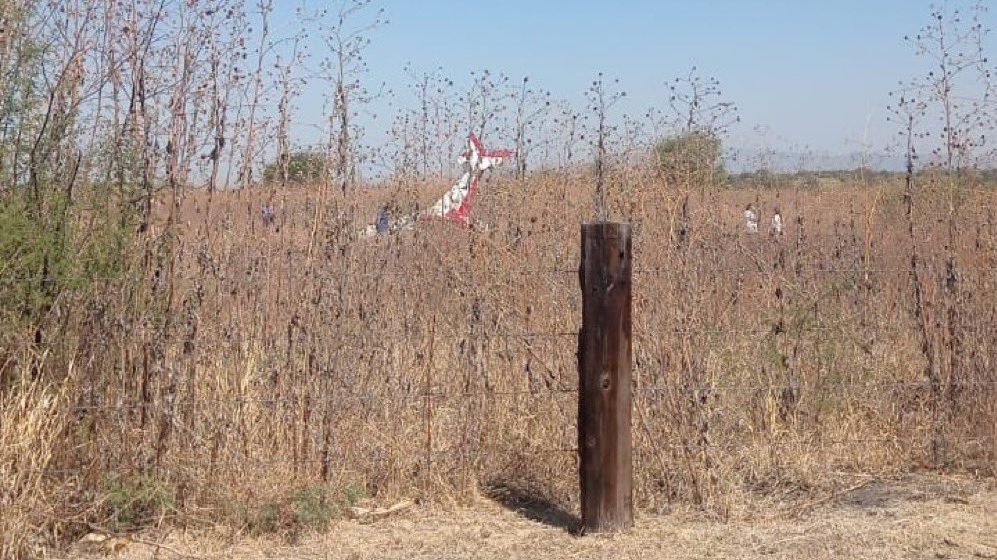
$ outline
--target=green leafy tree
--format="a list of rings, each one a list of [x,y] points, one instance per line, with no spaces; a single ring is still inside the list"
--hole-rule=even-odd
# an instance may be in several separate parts
[[[682,133],[659,141],[654,148],[657,161],[667,181],[671,184],[687,184],[691,185],[723,182],[727,176],[722,159],[722,143],[720,137],[709,130],[697,130]]]
[[[264,181],[268,184],[295,185],[304,185],[313,183],[323,180],[328,170],[328,164],[326,156],[322,152],[304,150],[293,152],[265,166],[263,173]]]
[[[45,188],[40,203],[34,193],[26,188],[16,188],[0,197],[0,313],[0,347],[4,344],[4,335],[14,335],[24,328],[39,328],[56,301],[70,294],[85,290],[95,282],[123,276],[129,267],[129,251],[133,244],[137,213],[126,206],[123,211],[116,203],[103,206],[91,203],[102,196],[101,186],[95,186],[86,196],[91,204],[86,211],[75,210],[66,193]]]

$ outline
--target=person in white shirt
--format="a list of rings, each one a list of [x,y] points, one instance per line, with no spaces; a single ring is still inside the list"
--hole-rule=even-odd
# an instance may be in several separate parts
[[[770,235],[774,237],[781,237],[783,234],[783,222],[780,210],[777,206],[773,215],[771,222],[770,231]]]
[[[753,204],[748,204],[744,211],[744,215],[747,232],[751,234],[756,234],[758,231],[758,227],[759,219],[757,211],[755,209]]]

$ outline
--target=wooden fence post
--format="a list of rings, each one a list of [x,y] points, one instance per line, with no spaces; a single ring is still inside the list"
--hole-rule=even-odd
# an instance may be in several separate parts
[[[631,386],[631,273],[631,229],[629,224],[609,223],[590,223],[581,225],[581,260],[579,272],[582,294],[582,327],[578,343],[579,398],[578,407],[578,443],[582,525],[584,532],[613,532],[630,528],[633,523],[633,480],[631,434],[632,391]]]

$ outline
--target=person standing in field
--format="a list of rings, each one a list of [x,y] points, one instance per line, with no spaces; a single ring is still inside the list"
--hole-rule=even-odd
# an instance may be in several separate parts
[[[391,221],[390,220],[391,217],[389,208],[386,205],[379,208],[375,222],[375,229],[377,234],[386,234],[390,232]]]
[[[263,225],[266,227],[270,227],[274,222],[275,217],[275,213],[272,205],[268,203],[261,210],[261,214]]]
[[[749,203],[744,210],[744,216],[746,229],[749,234],[754,234],[758,233],[759,216],[753,204]]]
[[[783,226],[783,222],[780,210],[777,206],[771,220],[770,231],[770,235],[777,238],[782,236],[784,230]]]

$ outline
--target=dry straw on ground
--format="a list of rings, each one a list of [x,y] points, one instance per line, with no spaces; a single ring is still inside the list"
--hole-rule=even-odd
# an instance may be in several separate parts
[[[147,558],[150,554],[205,559],[222,558],[321,559],[582,558],[628,558],[675,559],[726,558],[829,559],[836,558],[879,559],[997,558],[997,501],[993,489],[987,490],[970,481],[932,476],[921,476],[897,480],[865,479],[859,489],[837,495],[834,503],[822,505],[803,518],[774,518],[723,523],[681,509],[666,516],[638,516],[636,528],[622,535],[579,537],[568,532],[559,513],[529,504],[510,509],[483,499],[473,507],[444,511],[422,509],[374,524],[345,521],[336,523],[326,534],[305,536],[293,544],[266,537],[251,538],[218,532],[183,534],[177,531],[152,536],[158,540],[102,542],[98,545],[80,544],[67,555],[76,558],[99,556],[110,546],[119,545],[118,559]]]

